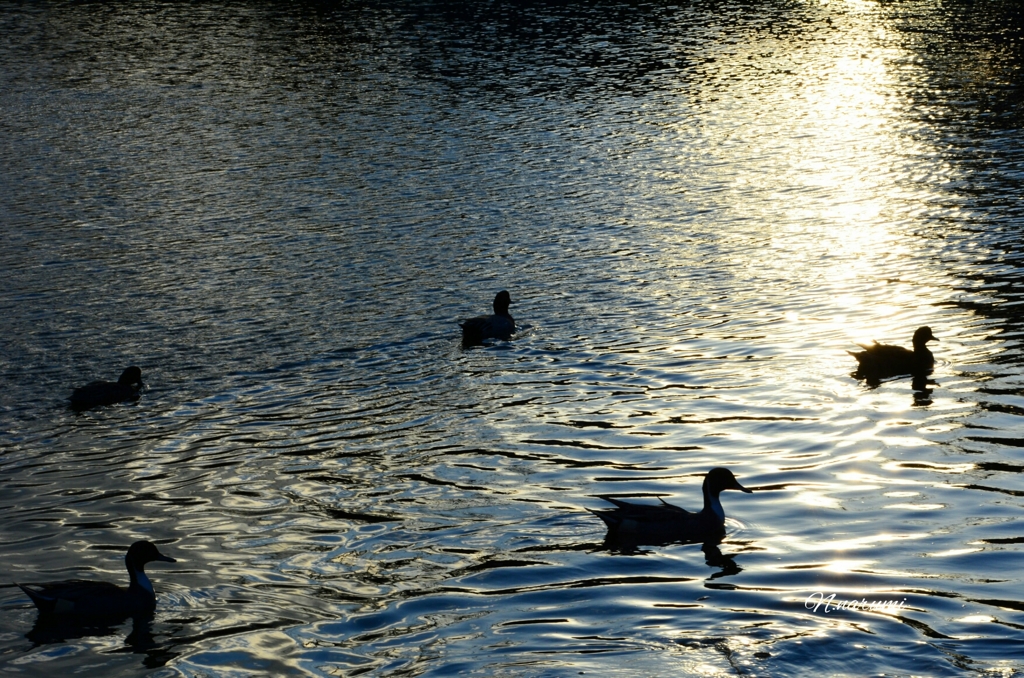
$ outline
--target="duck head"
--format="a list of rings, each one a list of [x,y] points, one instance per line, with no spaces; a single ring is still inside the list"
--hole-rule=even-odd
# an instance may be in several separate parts
[[[155,545],[151,541],[142,540],[134,543],[130,546],[125,558],[126,565],[130,571],[142,572],[146,564],[153,561],[176,562],[174,558],[161,554]]]
[[[129,575],[130,582],[128,592],[129,596],[133,596],[146,610],[155,608],[156,598],[154,588],[144,570],[146,564],[153,561],[176,562],[174,558],[161,554],[155,545],[148,541],[144,540],[135,542],[131,545],[125,557],[125,562]]]
[[[118,380],[118,384],[128,386],[136,385],[141,388],[142,384],[141,371],[138,366],[130,366],[123,371]]]
[[[729,469],[722,467],[712,468],[707,474],[703,484],[704,505],[703,512],[706,516],[712,514],[717,518],[719,529],[724,525],[725,515],[719,496],[723,490],[738,490],[749,494],[753,491],[742,486]]]
[[[493,308],[496,315],[508,315],[508,309],[512,302],[508,291],[502,290],[496,296],[493,303]]]
[[[922,326],[915,331],[912,342],[915,349],[924,348],[927,342],[932,341],[938,341],[938,339],[933,335],[930,327],[926,326]]]
[[[722,467],[717,467],[710,470],[707,474],[703,484],[703,488],[705,493],[715,497],[722,491],[727,490],[736,490],[751,494],[752,490],[746,488],[741,485],[729,469]]]

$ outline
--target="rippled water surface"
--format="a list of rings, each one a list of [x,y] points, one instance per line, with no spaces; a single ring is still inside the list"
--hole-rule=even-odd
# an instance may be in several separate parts
[[[1020,675],[1024,670],[1023,520],[1024,462],[1022,19],[1016,2],[772,2],[594,3],[0,3],[0,665],[5,675],[338,676]],[[155,615],[102,626],[47,627],[14,583],[74,578],[124,580],[123,551],[135,539],[150,539],[179,562],[148,567],[159,597]],[[723,543],[612,547],[595,515],[603,494],[657,497],[699,509],[702,473],[727,465],[754,494],[723,494],[729,533]],[[939,336],[932,378],[867,384],[852,377],[855,342],[875,339],[906,345],[920,324]],[[127,364],[141,365],[146,385],[139,401],[76,414],[66,406],[72,387],[97,378],[114,379]],[[520,330],[512,341],[463,349],[456,320],[486,312],[496,291],[510,289]],[[893,602],[883,610],[814,607],[823,598]]]

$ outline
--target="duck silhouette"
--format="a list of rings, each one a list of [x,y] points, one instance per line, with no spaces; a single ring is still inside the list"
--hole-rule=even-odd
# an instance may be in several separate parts
[[[468,319],[460,323],[462,330],[462,340],[464,345],[473,345],[482,343],[485,339],[493,339],[508,340],[515,331],[515,322],[508,309],[512,302],[508,291],[503,290],[496,294],[493,304],[494,315],[480,316]]]
[[[719,496],[723,490],[737,490],[748,493],[753,491],[742,486],[728,468],[717,467],[710,470],[705,477],[702,488],[704,501],[703,509],[699,512],[691,512],[663,501],[660,505],[635,504],[607,496],[600,497],[615,505],[615,509],[589,510],[600,518],[608,528],[607,543],[654,544],[706,542],[721,539],[725,534],[725,514]]]
[[[858,368],[853,376],[875,379],[908,374],[918,376],[930,373],[934,365],[934,357],[926,345],[928,341],[938,341],[929,326],[922,326],[915,331],[912,340],[913,350],[898,346],[882,344],[875,342],[871,344],[857,344],[865,350],[858,352],[846,351],[858,361]]]
[[[79,617],[108,617],[125,616],[153,611],[156,604],[156,597],[152,584],[144,572],[145,565],[152,561],[176,562],[174,558],[162,555],[153,543],[142,540],[132,544],[124,558],[130,581],[127,589],[108,582],[81,580],[71,580],[33,585],[18,585],[29,597],[43,615],[71,615]]]
[[[79,411],[117,403],[138,398],[142,384],[141,369],[136,366],[130,366],[123,371],[117,382],[95,381],[74,390],[70,398],[71,407]]]

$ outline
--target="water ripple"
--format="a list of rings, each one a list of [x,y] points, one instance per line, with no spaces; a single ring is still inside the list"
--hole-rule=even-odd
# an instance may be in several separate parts
[[[423,675],[906,674],[1019,673],[1024,605],[1019,599],[1022,379],[1019,51],[1020,17],[1011,2],[890,4],[694,3],[507,5],[354,2],[338,8],[280,5],[182,7],[147,3],[131,6],[0,4],[0,121],[2,173],[0,403],[0,558],[13,581],[84,576],[122,581],[124,545],[147,537],[179,561],[150,570],[160,600],[154,617],[95,628],[32,629],[36,613],[13,584],[0,586],[0,664],[14,672],[103,670],[106,675]],[[609,546],[593,510],[606,494],[699,507],[702,473],[728,465],[754,494],[724,497],[729,535],[720,545]],[[936,371],[926,380],[856,381],[848,350],[870,339],[906,345],[920,324],[936,330]],[[127,364],[140,364],[146,384],[138,401],[76,414],[65,406],[71,388],[96,378],[113,379]],[[462,348],[456,320],[486,312],[495,290],[511,289],[520,330],[513,342]],[[813,598],[889,605],[815,609]]]

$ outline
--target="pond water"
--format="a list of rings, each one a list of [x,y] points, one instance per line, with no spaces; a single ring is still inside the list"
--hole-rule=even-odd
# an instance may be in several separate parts
[[[1016,2],[726,1],[630,3],[0,3],[0,509],[0,665],[5,675],[316,676],[1020,675],[1024,670],[1024,319],[1023,26]],[[148,567],[159,598],[155,615],[100,627],[46,627],[16,583],[78,578],[124,581],[123,551],[136,539],[150,539],[179,562]],[[610,548],[595,510],[607,493],[700,508],[702,474],[726,465],[753,494],[724,493],[728,535],[721,543]],[[871,339],[906,345],[921,324],[938,336],[931,379],[856,380],[849,350]],[[463,349],[456,320],[486,312],[497,290],[509,289],[520,330],[512,341]],[[130,363],[141,366],[145,385],[140,400],[76,414],[66,404],[73,386],[115,377]],[[881,608],[818,606],[823,600],[891,602]]]

